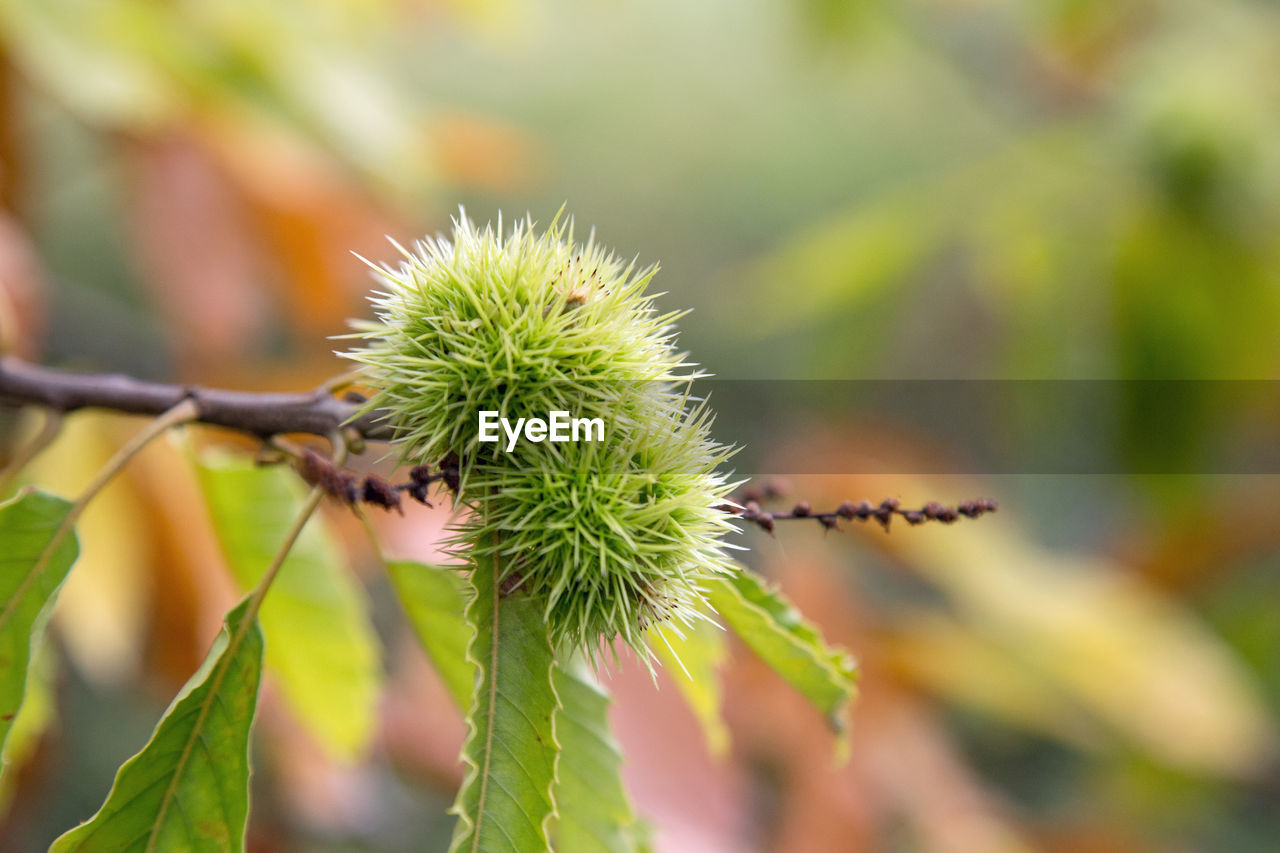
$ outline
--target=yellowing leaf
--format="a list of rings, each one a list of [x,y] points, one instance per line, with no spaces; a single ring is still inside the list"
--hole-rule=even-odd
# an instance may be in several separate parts
[[[1015,724],[1085,748],[1096,747],[1103,740],[1100,728],[1068,693],[1024,660],[1017,649],[1011,649],[985,635],[981,625],[968,626],[942,614],[927,613],[894,620],[895,629],[884,641],[886,662],[919,684],[945,698]]]
[[[669,678],[679,690],[701,725],[710,752],[719,758],[728,754],[729,733],[722,716],[722,689],[719,670],[728,657],[727,633],[716,624],[699,620],[692,625],[681,627],[680,634],[670,625],[660,624],[652,629],[650,647],[663,662]]]
[[[416,634],[456,703],[465,712],[471,705],[476,675],[475,667],[467,657],[467,648],[473,633],[465,618],[465,582],[456,570],[409,561],[387,561],[387,571],[391,582]]]
[[[1105,558],[1047,552],[1013,532],[1003,516],[979,524],[911,529],[910,535],[894,536],[891,545],[896,554],[944,589],[966,621],[982,627],[984,633],[1093,715],[1161,762],[1198,772],[1232,775],[1251,773],[1276,753],[1276,733],[1255,683],[1227,646],[1202,626],[1193,615]]]
[[[294,714],[319,743],[338,759],[353,760],[363,752],[373,734],[381,674],[377,640],[368,615],[363,590],[340,562],[341,552],[321,518],[312,517],[288,555],[262,607],[260,620],[266,640],[266,663]],[[287,468],[254,466],[250,460],[219,459],[202,463],[200,478],[224,555],[240,587],[250,589],[265,570],[299,511],[304,491],[295,474]]]

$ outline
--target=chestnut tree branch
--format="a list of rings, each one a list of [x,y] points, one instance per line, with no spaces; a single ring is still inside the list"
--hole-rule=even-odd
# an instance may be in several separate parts
[[[145,381],[127,375],[78,373],[36,365],[13,357],[0,357],[0,405],[38,405],[59,414],[85,408],[99,408],[134,414],[159,416],[187,402],[188,421],[232,429],[267,439],[286,433],[307,433],[329,438],[352,431],[364,440],[390,441],[395,434],[378,410],[357,416],[359,402],[334,396],[332,383],[307,392],[293,393],[237,391]],[[932,502],[919,509],[903,509],[891,498],[878,504],[845,502],[836,510],[815,513],[807,502],[798,503],[790,512],[771,512],[761,509],[760,502],[782,495],[775,483],[762,488],[744,491],[741,504],[726,504],[724,510],[771,533],[777,520],[811,519],[832,530],[839,519],[850,521],[874,520],[887,529],[895,514],[913,525],[929,521],[952,523],[961,517],[974,518],[996,510],[996,503],[988,500],[969,501],[952,508]],[[428,488],[437,481],[456,493],[458,476],[456,456],[442,460],[434,474],[425,466],[414,467],[409,483],[394,485],[370,475],[361,480],[312,452],[294,454],[297,469],[308,483],[348,504],[369,503],[400,511],[399,492],[408,492],[416,501],[427,503]]]
[[[197,386],[151,382],[119,374],[79,373],[41,366],[8,356],[0,358],[0,405],[37,405],[61,413],[86,408],[98,408],[139,415],[160,415],[187,399],[195,404],[194,422],[227,428],[265,438],[282,433],[305,433],[328,437],[341,429],[353,430],[366,440],[388,441],[394,436],[392,430],[377,411],[355,417],[360,404],[336,397],[327,386],[300,393],[234,391]]]

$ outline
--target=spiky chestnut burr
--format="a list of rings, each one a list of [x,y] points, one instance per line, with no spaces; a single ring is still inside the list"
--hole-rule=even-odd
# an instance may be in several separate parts
[[[457,526],[454,545],[473,560],[497,557],[507,594],[535,595],[544,608],[553,642],[597,653],[617,637],[642,651],[646,627],[658,620],[696,618],[703,580],[735,570],[724,555],[723,535],[735,528],[720,508],[733,486],[716,469],[732,452],[710,439],[708,413],[689,399],[690,365],[673,345],[675,314],[659,313],[645,290],[654,272],[624,263],[591,239],[575,245],[571,223],[558,219],[540,234],[527,219],[505,234],[501,226],[478,228],[463,215],[455,220],[452,236],[424,239],[395,266],[374,267],[384,288],[372,297],[377,319],[357,326],[366,347],[345,354],[360,363],[373,390],[367,408],[387,411],[405,462],[419,464],[457,457],[460,500],[471,510]],[[496,410],[512,421],[560,411],[605,422],[603,441],[521,443],[513,450],[479,441],[478,412]]]

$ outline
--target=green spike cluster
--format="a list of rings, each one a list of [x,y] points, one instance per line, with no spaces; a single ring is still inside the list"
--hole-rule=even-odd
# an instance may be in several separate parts
[[[660,314],[645,289],[654,272],[623,263],[592,239],[575,246],[571,224],[558,221],[539,234],[526,219],[505,235],[501,227],[478,229],[462,216],[451,237],[424,240],[396,267],[375,267],[386,289],[372,297],[378,320],[359,327],[367,348],[346,354],[363,365],[374,394],[368,407],[388,411],[406,462],[431,464],[456,454],[462,481],[461,498],[473,512],[459,524],[455,544],[475,561],[498,554],[504,588],[539,597],[554,641],[597,651],[617,637],[642,650],[645,628],[658,620],[696,618],[704,580],[735,571],[723,553],[722,536],[734,527],[719,508],[732,486],[715,469],[732,453],[709,438],[710,414],[687,396],[693,372],[673,344],[675,314]],[[604,441],[519,443],[513,451],[478,440],[478,412],[495,410],[512,421],[566,410],[574,418],[603,418]]]

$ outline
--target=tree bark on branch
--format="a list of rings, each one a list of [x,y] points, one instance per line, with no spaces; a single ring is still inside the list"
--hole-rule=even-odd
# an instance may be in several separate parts
[[[157,416],[185,400],[192,400],[198,409],[194,422],[232,429],[264,438],[285,433],[305,433],[328,437],[344,428],[353,430],[366,440],[388,441],[394,436],[390,426],[377,411],[358,416],[359,404],[336,397],[327,386],[299,393],[238,391],[146,381],[120,374],[79,373],[40,366],[12,357],[0,357],[0,405],[37,405],[63,413],[85,408],[99,408],[123,413]]]

